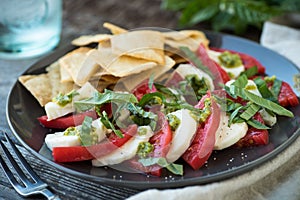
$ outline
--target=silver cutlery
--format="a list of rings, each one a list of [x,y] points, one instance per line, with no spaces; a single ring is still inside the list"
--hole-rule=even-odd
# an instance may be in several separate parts
[[[34,171],[8,136],[7,133],[4,133],[7,142],[11,148],[13,153],[19,161],[20,167],[17,162],[9,151],[2,140],[0,144],[3,154],[0,154],[0,164],[5,174],[16,191],[21,195],[26,197],[35,194],[42,194],[50,200],[61,200],[58,196],[54,194],[48,189],[48,185],[44,182],[41,179]],[[11,171],[4,159],[3,155],[7,158],[8,164],[9,162],[15,172]]]

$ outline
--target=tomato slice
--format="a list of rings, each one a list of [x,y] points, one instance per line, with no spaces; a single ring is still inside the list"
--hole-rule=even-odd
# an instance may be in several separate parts
[[[166,157],[167,154],[169,150],[170,144],[172,140],[172,132],[169,123],[167,119],[163,113],[159,112],[158,114],[159,118],[159,125],[160,129],[149,139],[149,142],[154,145],[154,149],[150,156],[151,157],[158,157],[156,158],[162,157]],[[144,166],[139,162],[138,163],[138,158],[133,158],[135,159],[131,159],[128,163],[131,167],[139,171],[156,176],[161,176],[162,172],[162,167],[158,165],[154,165],[146,167]]]
[[[235,145],[235,146],[240,148],[244,147],[248,147],[261,145],[265,145],[269,143],[269,135],[267,130],[257,129],[253,127],[249,127],[249,128],[245,136],[238,141]],[[262,117],[260,113],[256,113],[253,117],[253,118],[263,124],[264,124],[263,118]]]
[[[109,136],[107,140],[101,143],[95,145],[89,146],[85,146],[63,147],[54,147],[52,153],[55,162],[72,162],[89,160],[100,157],[106,155],[124,144],[137,133],[137,125],[131,125],[126,129],[121,129],[122,132],[124,137],[120,139],[117,135],[113,133]]]
[[[182,157],[192,168],[196,170],[203,166],[210,156],[213,150],[215,142],[215,132],[217,131],[219,123],[220,123],[220,113],[221,111],[219,107],[216,102],[212,99],[211,100],[211,115],[207,118],[206,122],[199,125],[197,130],[196,135],[187,151],[182,155]],[[206,95],[205,95],[195,107],[199,108],[203,108],[204,104],[204,100],[209,97],[210,97],[210,94]]]
[[[283,81],[282,82],[282,83],[280,91],[278,97],[278,101],[280,105],[284,107],[291,106],[297,106],[299,104],[299,100],[295,93],[293,91],[289,84]]]
[[[251,68],[255,66],[257,67],[259,75],[260,74],[265,74],[265,68],[258,60],[251,56],[247,54],[230,50],[218,48],[211,48],[212,50],[220,52],[229,51],[231,53],[238,54],[240,57],[242,61],[244,66],[245,66],[245,69],[247,69]]]
[[[94,119],[98,118],[97,117],[96,111],[92,110],[91,111],[87,111],[82,113],[75,114],[71,114],[48,121],[48,117],[45,115],[38,118],[37,118],[40,123],[45,127],[48,128],[61,129],[65,129],[72,126],[81,125],[84,120],[85,116],[88,116]]]
[[[214,83],[215,87],[219,88],[219,83],[225,83],[230,80],[230,78],[226,71],[222,69],[220,65],[210,58],[207,52],[207,50],[203,44],[200,44],[200,45],[197,52],[199,59],[202,61],[203,65],[207,66],[214,76]]]
[[[152,93],[157,91],[154,85],[153,84],[151,88],[149,88],[149,80],[147,79],[144,81],[136,87],[136,88],[132,90],[132,92],[137,98],[139,101],[145,94],[149,93]]]

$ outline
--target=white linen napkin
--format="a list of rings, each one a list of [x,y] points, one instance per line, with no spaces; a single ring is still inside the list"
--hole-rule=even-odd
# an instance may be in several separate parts
[[[203,199],[207,200],[222,199],[234,200],[243,199],[267,199],[258,191],[262,191],[257,187],[266,187],[270,192],[272,189],[272,184],[270,180],[276,182],[279,177],[286,173],[286,168],[293,168],[299,165],[300,161],[292,162],[290,160],[296,159],[300,160],[300,136],[291,146],[278,155],[278,156],[255,169],[251,171],[235,177],[222,181],[204,185],[196,186],[189,186],[177,189],[166,189],[162,190],[154,189],[150,189],[137,194],[127,199],[129,200],[166,199],[170,200],[174,199],[196,200]],[[261,37],[261,44],[266,47],[274,50],[292,60],[296,65],[300,67],[300,30],[298,30],[269,22],[265,22]],[[288,166],[282,170],[277,169],[284,164],[289,164],[292,166]]]

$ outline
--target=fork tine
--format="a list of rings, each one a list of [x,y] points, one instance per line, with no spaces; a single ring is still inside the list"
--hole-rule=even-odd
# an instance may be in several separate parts
[[[6,132],[4,132],[5,137],[7,141],[11,147],[13,151],[16,155],[20,161],[20,163],[27,171],[31,177],[35,182],[42,182],[42,181],[39,177],[34,171],[31,167],[27,162],[20,152],[16,147],[8,136]],[[24,174],[23,171],[22,173]],[[13,160],[12,158],[11,160]]]
[[[21,180],[25,185],[26,186],[30,183],[28,179],[24,173],[14,159],[2,141],[0,141],[0,144],[3,151],[8,160],[15,170],[16,170],[17,174]],[[10,171],[12,176],[13,176],[11,171]]]
[[[9,181],[13,187],[17,190],[21,187],[17,180],[15,178],[13,174],[9,168],[6,164],[4,160],[0,154],[0,163],[2,168],[4,172],[8,178]],[[1,143],[2,145],[2,140]]]

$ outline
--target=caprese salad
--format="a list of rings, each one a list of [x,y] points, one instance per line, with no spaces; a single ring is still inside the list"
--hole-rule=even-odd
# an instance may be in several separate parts
[[[93,166],[112,166],[122,163],[137,171],[157,176],[161,175],[163,170],[168,170],[175,174],[180,175],[184,174],[182,165],[175,162],[181,157],[189,166],[196,170],[202,167],[214,150],[221,150],[227,148],[245,148],[253,146],[268,144],[268,131],[276,122],[276,115],[293,117],[293,113],[284,107],[295,106],[299,104],[298,98],[287,83],[278,79],[274,76],[266,76],[264,67],[254,58],[245,54],[228,50],[212,48],[208,49],[200,45],[196,54],[185,48],[181,48],[182,52],[189,58],[190,62],[178,64],[169,75],[167,79],[155,80],[150,76],[131,91],[115,91],[107,89],[100,93],[88,82],[79,89],[66,94],[61,94],[45,105],[46,115],[37,118],[43,126],[57,130],[57,132],[46,136],[45,143],[51,151],[55,162],[74,162],[90,160]]]

